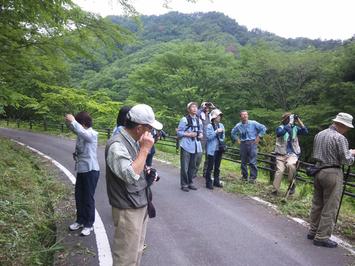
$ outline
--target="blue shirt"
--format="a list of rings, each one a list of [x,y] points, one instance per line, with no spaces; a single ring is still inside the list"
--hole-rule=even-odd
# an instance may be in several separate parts
[[[289,154],[293,153],[297,155],[293,148],[292,143],[292,139],[299,135],[304,135],[308,134],[308,129],[305,127],[300,127],[293,125],[289,125],[283,126],[285,125],[280,125],[280,126],[276,128],[276,133],[277,137],[281,137],[288,133],[287,146],[286,150],[287,154]]]
[[[223,129],[223,132],[217,134],[215,130],[214,129],[212,124],[209,124],[207,127],[207,148],[206,150],[208,155],[214,155],[215,151],[219,150],[219,142],[222,142],[224,141],[225,137],[225,129],[223,124],[219,122],[218,127]],[[219,137],[219,141],[218,140]]]
[[[202,148],[201,143],[197,138],[197,136],[194,138],[184,136],[185,132],[196,132],[198,136],[198,134],[203,133],[203,129],[202,122],[198,118],[197,116],[193,118],[192,117],[192,121],[193,127],[191,127],[187,128],[188,122],[186,117],[183,117],[180,121],[178,126],[177,135],[180,139],[179,143],[181,148],[182,148],[186,151],[193,154],[202,152]],[[197,123],[199,123],[199,128],[198,130]]]
[[[232,129],[231,134],[232,140],[236,141],[238,138],[241,142],[246,141],[254,141],[258,135],[260,137],[264,136],[267,130],[265,126],[253,120],[248,120],[247,123],[243,124],[244,123],[240,122]]]

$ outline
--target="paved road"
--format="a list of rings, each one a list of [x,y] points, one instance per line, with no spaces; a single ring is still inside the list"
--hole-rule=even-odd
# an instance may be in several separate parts
[[[179,170],[171,166],[155,162],[155,166],[159,169],[161,181],[153,186],[154,200],[157,211],[157,217],[149,221],[146,241],[149,246],[143,257],[142,266],[163,266],[216,265],[220,266],[227,265],[303,265],[350,265],[353,261],[353,256],[347,256],[348,252],[344,248],[330,249],[317,247],[305,238],[307,230],[302,226],[280,215],[251,199],[226,193],[220,190],[209,191],[203,187],[202,180],[197,181],[198,190],[186,193],[179,190]],[[73,162],[71,156],[74,146],[74,141],[63,138],[9,129],[0,128],[0,135],[16,139],[35,148],[52,157],[73,172]],[[103,221],[110,241],[113,237],[113,227],[111,219],[111,210],[107,199],[104,172],[104,166],[103,147],[99,147],[99,154],[101,174],[96,193],[96,207]],[[95,251],[95,241],[91,237],[84,239]],[[94,265],[98,262],[94,260],[90,263]]]

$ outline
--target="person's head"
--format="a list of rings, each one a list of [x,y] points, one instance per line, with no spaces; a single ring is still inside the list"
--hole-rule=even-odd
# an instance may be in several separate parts
[[[84,127],[87,128],[93,127],[92,126],[92,119],[88,112],[82,111],[75,115],[75,120]]]
[[[281,120],[283,125],[285,125],[289,124],[290,120],[290,117],[292,113],[290,112],[285,112],[282,116],[282,120]]]
[[[335,119],[333,119],[333,123],[339,133],[344,134],[352,128],[354,128],[353,123],[352,125],[353,118],[354,117],[349,114],[345,113],[340,113],[339,112]]]
[[[131,108],[127,115],[127,119],[125,125],[125,127],[132,137],[137,140],[146,132],[150,132],[154,128],[160,131],[163,127],[163,125],[155,119],[154,113],[151,107],[145,104],[137,104]]]
[[[124,126],[125,124],[126,119],[127,115],[127,114],[131,108],[132,107],[126,106],[124,106],[120,108],[117,118],[117,126]]]
[[[198,108],[198,104],[195,102],[191,102],[187,104],[187,110],[190,115],[196,115],[197,113]]]
[[[211,111],[211,119],[212,123],[219,123],[221,121],[223,114],[219,109],[215,109]]]
[[[242,123],[246,123],[248,120],[248,112],[245,110],[241,110],[240,113],[240,118],[242,122]]]

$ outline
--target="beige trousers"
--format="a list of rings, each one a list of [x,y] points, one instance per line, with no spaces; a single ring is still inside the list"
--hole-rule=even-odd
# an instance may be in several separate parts
[[[343,179],[343,174],[341,169],[337,168],[328,168],[322,170],[315,176],[314,183],[314,193],[311,210],[310,217],[311,220],[309,233],[315,235],[315,239],[320,240],[325,240],[330,238],[333,229],[342,191]]]
[[[296,166],[298,159],[298,157],[294,154],[288,154],[286,155],[280,155],[276,156],[276,168],[275,177],[273,183],[274,190],[279,191],[283,175],[286,169],[287,169],[288,177],[289,182],[291,182],[296,171]]]
[[[120,209],[112,207],[112,214],[115,228],[115,232],[113,246],[112,250],[113,254],[113,266],[139,266],[142,255],[146,232],[147,222],[148,220],[147,207],[136,209]]]

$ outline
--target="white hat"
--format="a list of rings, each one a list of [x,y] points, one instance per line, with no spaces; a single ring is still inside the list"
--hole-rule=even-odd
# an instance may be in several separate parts
[[[215,109],[211,111],[210,116],[211,120],[216,118],[220,115],[224,115],[223,114],[219,109]]]
[[[189,102],[187,105],[187,110],[189,110],[192,105],[196,105],[194,106],[198,107],[198,104],[195,102]]]
[[[352,124],[353,116],[349,115],[351,114],[343,113],[338,113],[338,114],[334,120],[333,118],[333,122],[337,122],[342,124],[350,128],[354,128],[354,126]]]
[[[153,111],[151,107],[145,104],[138,104],[132,107],[127,115],[127,117],[129,120],[138,124],[144,124],[149,125],[158,130],[161,130],[163,127],[163,125],[155,119],[155,116]]]

